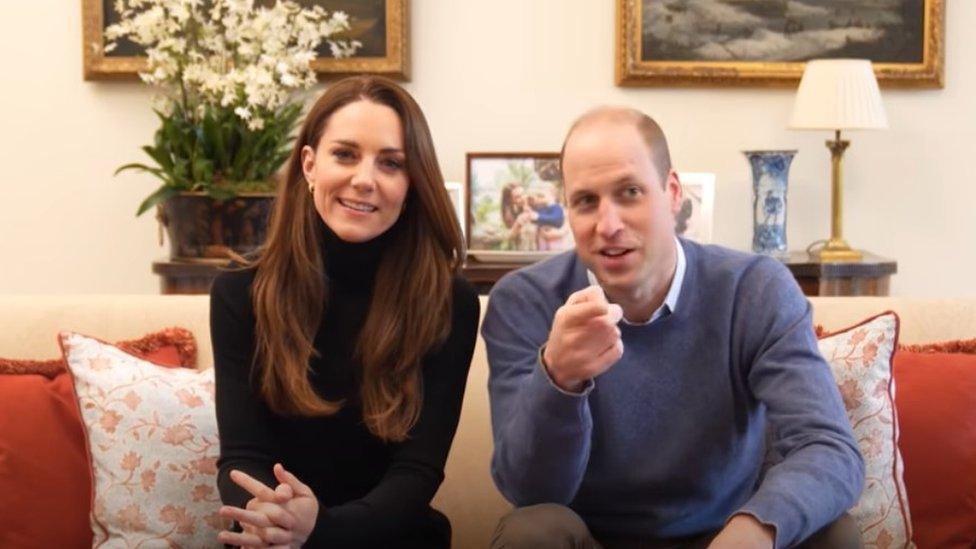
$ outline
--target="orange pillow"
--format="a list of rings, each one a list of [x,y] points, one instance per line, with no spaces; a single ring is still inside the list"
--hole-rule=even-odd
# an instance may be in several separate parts
[[[905,462],[904,479],[908,493],[914,531],[914,540],[920,548],[969,549],[976,547],[976,354],[911,352],[899,349],[894,358],[897,410],[900,429],[900,446]]]
[[[89,519],[91,496],[91,474],[80,415],[72,383],[62,359],[44,361],[0,359],[0,381],[0,489],[2,500],[8,502],[0,514],[0,547],[35,548],[91,548],[92,534]],[[161,365],[179,367],[195,367],[196,347],[192,333],[182,328],[168,328],[136,340],[119,342],[119,348]]]
[[[64,372],[51,379],[40,375],[0,375],[0,489],[7,504],[0,516],[0,547],[37,548],[48,547],[91,548],[92,534],[89,522],[91,483],[83,431],[70,375]]]

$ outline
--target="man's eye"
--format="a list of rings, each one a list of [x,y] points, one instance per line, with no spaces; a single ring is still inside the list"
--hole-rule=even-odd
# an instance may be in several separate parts
[[[573,207],[583,208],[593,206],[596,202],[595,197],[587,196],[583,196],[585,197],[580,197],[573,201]]]
[[[625,196],[631,198],[635,198],[641,195],[643,191],[639,187],[635,186],[628,186],[624,191]]]

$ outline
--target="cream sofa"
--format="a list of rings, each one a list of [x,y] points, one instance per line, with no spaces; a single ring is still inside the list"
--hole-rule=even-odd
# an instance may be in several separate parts
[[[208,298],[204,296],[94,296],[0,296],[0,307],[4,320],[0,335],[0,357],[44,358],[59,356],[55,336],[59,330],[73,330],[111,341],[137,337],[161,327],[177,325],[189,329],[197,336],[201,369],[213,366],[208,324]],[[462,548],[486,547],[498,519],[510,508],[495,488],[489,473],[492,444],[487,394],[487,364],[483,341],[479,337],[469,378],[460,425],[446,469],[446,478],[433,503],[450,517],[454,530],[454,546]],[[933,300],[902,298],[812,298],[816,322],[831,329],[843,327],[882,311],[895,310],[901,318],[901,343],[915,343],[974,337],[976,330],[976,298]],[[482,313],[487,302],[483,296]]]

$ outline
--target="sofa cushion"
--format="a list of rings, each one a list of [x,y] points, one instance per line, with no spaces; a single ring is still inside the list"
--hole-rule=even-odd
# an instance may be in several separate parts
[[[897,410],[901,436],[899,444],[905,460],[905,481],[911,506],[915,542],[922,548],[934,547],[950,549],[976,548],[976,403],[976,354],[922,353],[899,350],[894,357],[895,377],[898,385]]]
[[[0,513],[0,547],[40,548],[45,547],[91,547],[92,534],[89,522],[91,482],[82,426],[70,375],[66,371],[63,358],[48,360],[0,359],[0,484],[4,489],[4,501],[17,503]],[[120,346],[160,364],[193,368],[196,360],[196,346],[192,333],[181,328],[168,328],[134,340],[120,342]]]
[[[899,343],[896,348],[896,354],[903,351],[919,353],[953,353],[976,354],[976,338],[962,339],[924,343],[908,344]],[[830,333],[822,324],[815,325],[815,332],[818,338],[822,337]]]
[[[0,486],[3,490],[0,518],[0,547],[37,548],[55,547],[72,548],[91,547],[92,535],[88,519],[90,491],[90,476],[79,414],[69,375],[63,372],[52,379],[39,375],[0,375]]]
[[[854,433],[865,461],[865,484],[860,500],[849,512],[861,528],[864,545],[883,547],[907,547],[911,539],[911,525],[907,498],[903,478],[903,463],[897,444],[899,433],[894,401],[895,385],[892,373],[892,360],[898,336],[898,316],[892,312],[887,312],[845,329],[823,337],[819,341],[819,349],[831,368],[843,398]]]
[[[976,354],[976,338],[971,339],[944,341],[938,342],[908,345],[899,345],[898,352],[905,351],[919,353],[953,353]]]
[[[197,363],[197,348],[195,339],[190,331],[179,327],[171,327],[147,334],[137,339],[116,342],[115,345],[124,351],[154,363],[165,366],[195,368]],[[30,359],[12,359],[0,357],[0,375],[9,374],[34,374],[52,378],[64,372],[66,367],[63,358],[42,360]]]
[[[211,547],[224,522],[217,514],[220,502],[216,487],[216,465],[219,449],[214,406],[213,369],[199,371],[161,367],[128,354],[113,346],[79,334],[62,333],[61,343],[67,365],[73,377],[91,462],[94,492],[91,519],[94,545],[129,546],[151,543],[169,546]]]

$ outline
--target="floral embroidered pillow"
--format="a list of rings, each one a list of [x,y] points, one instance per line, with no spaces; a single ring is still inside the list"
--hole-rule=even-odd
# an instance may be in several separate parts
[[[855,436],[865,460],[865,484],[860,500],[850,513],[860,527],[865,546],[882,549],[913,547],[910,516],[903,476],[904,464],[897,445],[898,427],[894,401],[895,389],[892,366],[892,357],[897,345],[898,317],[894,312],[886,312],[847,329],[824,336],[819,340],[819,350],[830,365],[845,405]]]
[[[94,546],[207,547],[217,545],[216,535],[224,526],[217,513],[220,502],[216,487],[216,464],[219,448],[215,415],[213,369],[201,371],[160,367],[130,355],[112,345],[78,334],[65,332],[59,335],[64,357],[73,378],[91,459],[94,496],[91,517]]]

